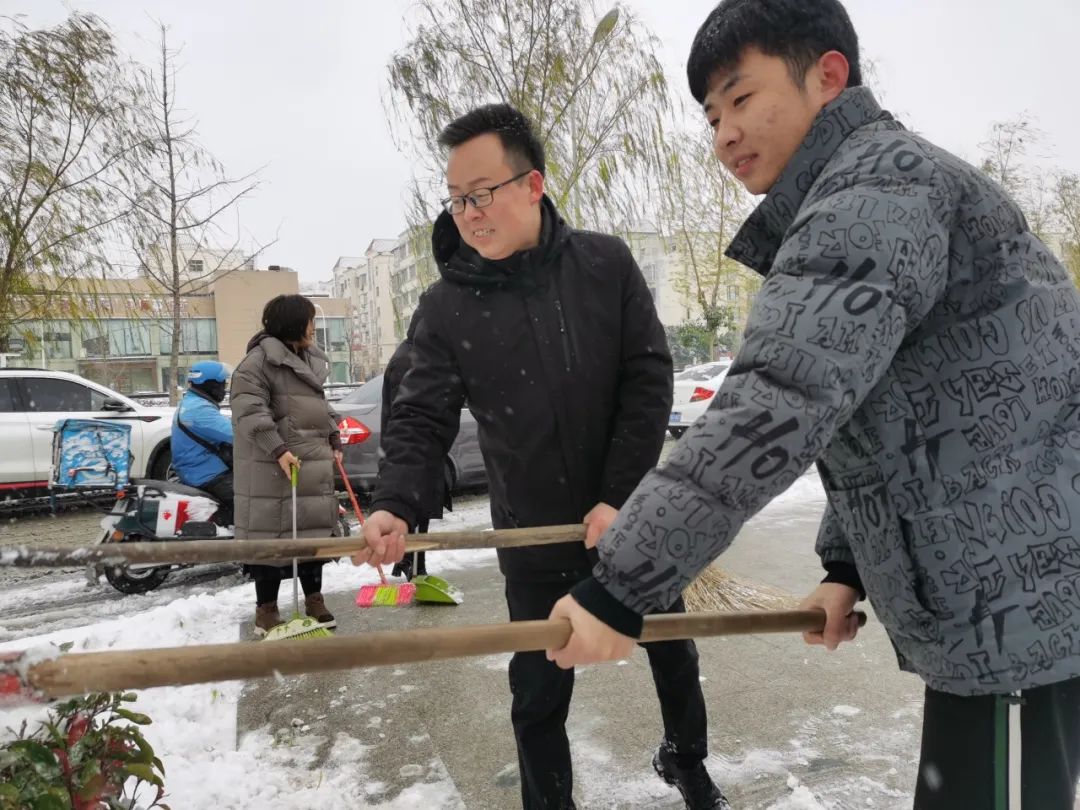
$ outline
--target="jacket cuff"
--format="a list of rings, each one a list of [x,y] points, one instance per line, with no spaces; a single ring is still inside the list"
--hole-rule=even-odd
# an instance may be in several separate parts
[[[272,457],[277,460],[282,456],[288,451],[287,445],[281,444],[271,452]]]
[[[857,590],[861,600],[866,599],[866,592],[856,567],[852,563],[837,560],[823,563],[827,573],[821,583],[831,583],[842,584]]]
[[[600,582],[590,576],[573,587],[570,593],[579,604],[594,616],[621,634],[634,638],[640,638],[643,627],[643,616],[625,606],[609,593]]]
[[[606,503],[619,511],[633,493],[636,488],[636,483],[630,486],[620,485],[616,483],[609,483],[601,486],[600,493],[599,502]]]
[[[402,501],[398,500],[382,498],[376,498],[372,503],[370,509],[369,514],[379,511],[388,511],[407,523],[411,532],[415,530],[418,524],[417,512],[414,508]]]

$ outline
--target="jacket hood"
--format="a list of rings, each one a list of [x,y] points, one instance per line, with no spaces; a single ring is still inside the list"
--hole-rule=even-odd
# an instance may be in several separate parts
[[[283,341],[261,330],[248,342],[248,353],[258,348],[263,352],[269,364],[281,366],[288,366],[319,392],[329,375],[329,357],[317,346],[312,346],[304,350],[303,357],[292,351]]]
[[[273,337],[264,331],[258,331],[249,341],[245,350],[249,352],[261,344],[263,340],[270,339]]]
[[[571,231],[546,194],[541,201],[541,232],[539,244],[533,248],[513,254],[505,259],[497,260],[485,259],[463,241],[451,215],[444,211],[437,219],[433,228],[432,239],[433,254],[443,280],[460,285],[490,288],[503,288],[525,286],[537,284],[536,271],[561,250]]]

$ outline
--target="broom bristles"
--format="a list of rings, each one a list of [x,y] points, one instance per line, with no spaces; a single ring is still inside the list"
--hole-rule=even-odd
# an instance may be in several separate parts
[[[262,639],[271,642],[277,641],[299,639],[330,638],[334,637],[334,633],[312,617],[303,617],[296,613],[291,620],[278,625],[270,629]]]
[[[683,596],[687,612],[735,611],[746,610],[783,610],[797,607],[798,601],[795,597],[779,589],[741,579],[729,574],[715,564],[709,566],[685,589]]]

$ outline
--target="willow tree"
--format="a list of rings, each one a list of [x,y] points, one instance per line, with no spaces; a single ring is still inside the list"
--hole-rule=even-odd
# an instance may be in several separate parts
[[[567,219],[576,226],[607,227],[640,214],[642,207],[640,179],[651,170],[650,127],[668,108],[668,88],[658,56],[659,41],[623,6],[600,12],[592,0],[420,0],[408,24],[408,42],[390,61],[386,110],[396,142],[414,160],[415,172],[408,208],[413,225],[430,221],[443,190],[444,155],[436,143],[439,131],[456,117],[481,104],[505,101],[531,117],[545,146],[547,158],[547,191]]]
[[[1031,154],[1044,141],[1044,134],[1030,117],[1022,115],[1013,119],[992,124],[987,140],[980,144],[981,158],[980,167],[984,173],[1003,187],[1020,207],[1032,232],[1043,241],[1050,241],[1058,225],[1052,182],[1045,172],[1032,159],[1044,156]]]
[[[95,16],[77,13],[53,28],[32,30],[13,20],[0,18],[0,351],[7,351],[7,341],[20,324],[33,319],[80,314],[71,291],[92,292],[92,277],[107,266],[106,246],[116,227],[131,211],[125,199],[111,188],[120,164],[137,142],[133,117],[138,93],[125,60],[118,54],[113,36],[105,24]],[[58,312],[58,301],[68,301],[70,311]]]
[[[706,340],[710,359],[714,356],[718,337],[736,330],[740,307],[760,286],[760,280],[724,253],[751,210],[752,201],[745,189],[722,165],[713,152],[708,129],[703,124],[696,128],[681,128],[669,131],[659,124],[651,141],[658,170],[649,189],[658,229],[671,255],[670,271],[672,288],[690,307],[693,322],[700,326]]]
[[[1080,174],[1064,174],[1058,178],[1054,187],[1054,207],[1061,229],[1061,248],[1064,261],[1076,284],[1080,287]]]

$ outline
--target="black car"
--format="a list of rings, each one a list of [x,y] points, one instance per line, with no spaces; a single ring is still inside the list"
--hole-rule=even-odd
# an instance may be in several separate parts
[[[331,405],[342,418],[340,425],[345,470],[352,484],[359,489],[366,490],[373,488],[377,474],[380,448],[383,375],[373,378],[351,393]],[[448,457],[445,473],[447,483],[451,491],[486,486],[486,472],[478,441],[476,422],[468,409],[462,409],[459,432]]]

